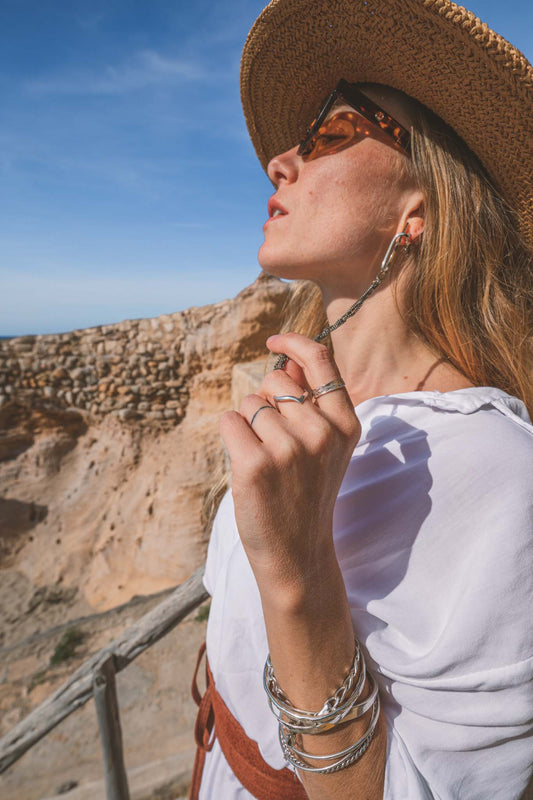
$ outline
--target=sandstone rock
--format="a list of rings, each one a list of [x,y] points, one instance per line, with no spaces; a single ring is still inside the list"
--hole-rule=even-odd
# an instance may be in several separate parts
[[[153,410],[152,411],[146,412],[146,416],[148,419],[155,420],[160,420],[164,418],[163,411]]]
[[[40,431],[15,441],[0,466],[0,495],[45,507],[47,514],[32,521],[10,557],[34,587],[55,585],[59,579],[79,587],[78,600],[91,609],[106,609],[136,594],[148,593],[171,586],[186,578],[205,556],[206,539],[201,504],[222,456],[218,425],[221,411],[232,406],[231,390],[233,365],[256,360],[266,353],[264,339],[279,328],[279,313],[291,287],[279,281],[262,277],[234,299],[172,315],[156,324],[143,320],[65,334],[60,338],[40,335],[31,346],[41,349],[39,371],[29,372],[35,384],[28,401]],[[81,409],[86,432],[73,435],[65,412],[52,424],[51,410],[39,412],[38,397],[53,405],[52,373],[59,368],[55,349],[59,344],[69,353],[62,365],[78,388],[61,383],[62,402]],[[147,363],[175,370],[166,381],[143,376],[132,382],[129,362],[139,364],[140,376]],[[22,391],[21,379],[10,370],[0,396],[8,397]],[[98,353],[103,337],[107,344],[119,338],[125,353]],[[1,351],[18,366],[15,351],[4,341]],[[154,511],[146,522],[146,494],[149,489]],[[16,433],[18,423],[13,422],[10,429]],[[254,375],[259,376],[261,368],[256,365]],[[254,376],[243,379],[252,385]],[[172,322],[173,332],[164,330]]]
[[[124,409],[119,410],[118,415],[120,419],[126,420],[135,418],[137,415],[136,411],[133,409],[126,408]]]
[[[31,342],[24,341],[24,337],[16,339],[12,339],[10,342],[11,345],[17,352],[22,353],[31,352],[33,349],[33,343]]]
[[[52,371],[52,377],[57,379],[68,378],[69,374],[67,370],[63,367],[60,367]]]
[[[128,407],[131,401],[131,396],[127,396],[129,397],[124,397],[117,401],[118,402],[114,405],[116,410],[123,409]]]

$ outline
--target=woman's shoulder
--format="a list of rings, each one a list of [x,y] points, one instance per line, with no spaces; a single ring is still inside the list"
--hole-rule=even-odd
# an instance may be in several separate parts
[[[482,456],[499,461],[511,459],[516,462],[525,459],[530,465],[533,461],[533,425],[523,402],[499,389],[492,387],[473,387],[448,392],[424,391],[390,395],[370,399],[355,407],[363,428],[361,444],[374,443],[380,438],[395,437],[400,443],[425,436],[429,447],[461,452],[464,458],[470,456],[476,461]]]
[[[446,519],[457,517],[463,520],[473,514],[475,520],[511,518],[530,536],[533,514],[533,428],[524,403],[500,390],[489,387],[477,387],[453,392],[416,392],[373,398],[355,409],[362,423],[362,435],[349,467],[344,489],[371,482],[385,498],[404,498],[403,507],[426,507],[431,497],[433,520],[443,513]]]
[[[507,393],[499,388],[487,386],[474,386],[441,392],[435,390],[429,391],[415,391],[391,394],[368,398],[354,408],[357,414],[366,416],[382,411],[394,409],[394,413],[401,413],[402,409],[432,410],[468,416],[478,411],[490,408],[496,409],[513,421],[533,434],[533,425],[529,414],[524,403],[518,398]]]

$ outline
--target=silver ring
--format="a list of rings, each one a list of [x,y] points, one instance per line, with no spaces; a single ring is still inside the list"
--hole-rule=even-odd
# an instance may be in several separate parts
[[[309,395],[308,391],[304,391],[302,395],[298,397],[297,396],[287,395],[278,396],[274,395],[273,398],[277,408],[279,402],[283,402],[288,401],[296,402],[302,405],[306,399]]]
[[[341,378],[337,378],[329,382],[312,390],[312,395],[315,399],[323,395],[328,393],[345,387],[345,383]]]
[[[269,404],[261,406],[261,407],[255,411],[250,422],[250,427],[253,427],[253,423],[256,417],[259,413],[261,410],[266,409],[276,410],[274,407]]]

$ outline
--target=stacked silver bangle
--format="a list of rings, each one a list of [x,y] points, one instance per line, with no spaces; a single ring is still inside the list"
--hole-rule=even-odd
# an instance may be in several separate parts
[[[318,712],[305,711],[294,707],[290,702],[277,682],[269,655],[265,664],[263,681],[269,705],[279,724],[279,739],[286,760],[294,767],[304,771],[325,774],[332,773],[349,766],[357,761],[368,748],[372,739],[379,715],[380,705],[377,685],[372,676],[368,674],[370,693],[364,700],[359,701],[366,682],[367,672],[359,644],[355,639],[355,652],[353,662],[349,672],[341,685]],[[372,708],[371,718],[364,735],[346,749],[336,753],[325,755],[312,755],[296,747],[302,734],[317,735],[333,729],[340,724],[356,719],[367,713]]]

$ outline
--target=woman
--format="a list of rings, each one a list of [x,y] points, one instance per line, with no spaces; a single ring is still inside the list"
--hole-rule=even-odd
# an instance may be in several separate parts
[[[533,212],[533,71],[523,56],[466,11],[444,0],[346,0],[273,0],[252,29],[243,52],[241,94],[252,141],[275,187],[258,259],[267,273],[307,281],[295,296],[290,333],[269,338],[267,348],[283,357],[239,409],[221,417],[221,434],[231,461],[231,491],[223,497],[213,527],[204,581],[213,599],[207,635],[210,683],[196,723],[199,752],[191,796],[203,800],[249,798],[511,799],[521,797],[531,776],[533,662],[527,626],[531,611],[531,554],[533,446],[531,368]],[[303,133],[328,93],[329,98],[302,141]]]

